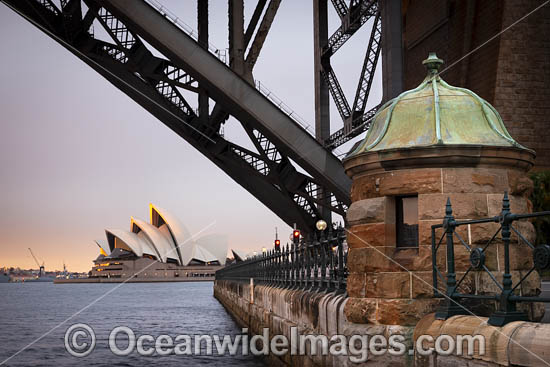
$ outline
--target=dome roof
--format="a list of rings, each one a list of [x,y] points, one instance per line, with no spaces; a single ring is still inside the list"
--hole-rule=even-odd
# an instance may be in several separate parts
[[[376,152],[389,150],[437,146],[462,146],[466,145],[477,146],[513,147],[526,149],[514,140],[507,131],[500,116],[493,106],[470,90],[449,85],[440,76],[438,72],[439,68],[444,62],[431,52],[429,56],[423,63],[428,68],[428,75],[417,88],[407,91],[383,105],[376,114],[366,137],[349,156],[367,152]]]

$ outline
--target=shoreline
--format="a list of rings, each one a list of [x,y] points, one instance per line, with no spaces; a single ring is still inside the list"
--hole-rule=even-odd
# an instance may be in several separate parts
[[[214,277],[195,277],[193,278],[93,278],[71,279],[56,279],[52,282],[55,284],[88,283],[124,283],[122,282],[131,283],[148,283],[171,282],[214,282]]]

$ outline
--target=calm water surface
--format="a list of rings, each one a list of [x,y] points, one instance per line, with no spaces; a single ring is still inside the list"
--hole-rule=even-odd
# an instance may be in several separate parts
[[[154,364],[164,366],[194,366],[199,365],[222,366],[228,365],[243,366],[263,366],[265,361],[251,356],[208,355],[194,356],[140,356],[135,351],[127,357],[116,356],[108,348],[108,335],[115,326],[126,326],[132,329],[137,335],[148,334],[155,336],[166,334],[175,338],[178,334],[197,335],[209,335],[240,334],[241,330],[213,295],[213,286],[210,282],[196,283],[125,284],[65,323],[6,363],[7,366],[142,366]],[[0,363],[112,289],[121,284],[73,284],[33,283],[0,283]],[[76,323],[85,323],[94,329],[97,339],[96,347],[91,354],[83,358],[72,357],[64,348],[64,335],[69,326]]]

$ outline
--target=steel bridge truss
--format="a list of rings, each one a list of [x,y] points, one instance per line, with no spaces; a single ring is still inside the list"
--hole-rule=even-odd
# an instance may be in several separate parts
[[[368,129],[379,105],[365,112],[368,98],[373,82],[375,72],[381,49],[381,16],[377,0],[352,0],[348,7],[344,0],[332,0],[333,5],[341,20],[341,26],[330,36],[326,45],[320,49],[321,69],[323,78],[341,117],[344,126],[324,140],[325,147],[333,149],[352,139]],[[354,99],[353,106],[350,106],[336,75],[330,63],[330,59],[369,19],[373,19],[373,25],[363,65]]]
[[[266,128],[266,118],[255,119],[235,112],[240,110],[224,95],[219,99],[207,80],[183,59],[171,57],[161,50],[162,57],[155,56],[151,47],[159,51],[154,39],[138,24],[125,16],[124,7],[111,0],[0,0],[64,46],[192,145],[290,225],[295,223],[307,232],[319,218],[330,219],[330,213],[344,215],[350,201],[347,182],[340,163],[336,163],[330,154],[322,151],[322,146],[309,145],[309,152],[304,153],[296,143],[308,137],[307,133],[294,129],[294,133],[299,135],[295,142],[288,142],[289,131],[284,126],[274,133]],[[352,0],[348,3],[344,0],[331,0],[342,23],[319,51],[322,77],[344,123],[341,129],[321,140],[325,147],[332,150],[368,129],[379,106],[366,111],[366,106],[381,48],[381,18],[377,0]],[[266,96],[288,117],[291,124],[302,123],[280,101],[276,100],[252,76],[252,70],[257,61],[281,0],[259,0],[247,27],[244,29],[243,0],[232,0],[229,9],[230,40],[229,57],[224,50],[213,49],[208,42],[208,2],[198,1],[199,37],[192,37],[201,47],[217,57],[219,61]],[[349,103],[330,64],[330,59],[370,18],[374,21],[353,104]],[[254,150],[224,139],[223,126],[229,116],[234,116],[246,133]],[[323,169],[324,158],[315,161],[302,160],[303,156],[312,156],[311,150],[319,152],[328,160]],[[190,93],[196,94],[199,106],[195,109],[185,98]],[[100,32],[109,35],[107,40],[94,35],[94,24],[103,28]],[[167,18],[166,9],[159,5],[155,10]],[[216,104],[210,113],[209,99]],[[157,0],[146,0],[153,8]],[[297,171],[299,165],[307,174]],[[139,5],[145,0],[136,0]],[[170,21],[177,23],[177,18]]]
[[[56,40],[192,145],[290,225],[295,223],[306,232],[312,230],[316,221],[321,217],[320,206],[344,216],[350,200],[347,196],[335,195],[331,189],[314,177],[298,172],[290,157],[279,149],[280,145],[268,138],[262,129],[249,121],[240,121],[257,152],[226,140],[221,132],[221,126],[229,114],[225,105],[218,101],[211,114],[204,108],[194,108],[184,99],[183,91],[196,93],[200,102],[200,94],[205,92],[202,85],[183,68],[168,59],[153,55],[149,47],[133,29],[108,9],[108,1],[96,0],[62,0],[56,4],[53,0],[0,0],[5,4]],[[367,93],[371,83],[374,59],[364,68],[367,81],[361,92],[364,97]],[[254,41],[247,62],[253,65],[256,60],[263,40]],[[112,40],[106,41],[94,36],[93,23],[99,23]],[[264,33],[259,36],[264,37],[274,13],[265,12],[270,19],[264,19]],[[364,103],[358,101],[353,107],[364,108]],[[246,31],[246,38],[250,41],[253,33]],[[258,7],[264,8],[266,1],[259,1]],[[278,2],[272,1],[272,9],[276,9]],[[259,22],[259,15],[255,15],[254,23]]]

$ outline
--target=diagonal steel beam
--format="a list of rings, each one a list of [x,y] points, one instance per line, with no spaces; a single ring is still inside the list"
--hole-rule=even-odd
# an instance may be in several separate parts
[[[246,62],[250,71],[253,69],[265,41],[274,19],[280,4],[281,0],[270,0],[268,7],[262,19],[261,23],[250,48],[246,57]]]
[[[208,49],[209,39],[209,14],[208,1],[201,0],[197,0],[197,14],[198,36],[198,43],[204,48]],[[207,93],[199,84],[198,103],[198,107],[199,117],[207,122],[209,119],[209,98]]]
[[[303,205],[296,199],[296,195],[290,195],[273,184],[246,160],[252,152],[228,142],[202,122],[174,89],[162,81],[142,77],[133,53],[145,46],[137,41],[128,49],[116,44],[110,44],[87,36],[82,32],[76,43],[64,38],[65,30],[60,26],[53,29],[36,17],[32,8],[21,6],[22,0],[2,0],[65,47],[118,88],[137,102],[192,145],[290,225],[297,223],[306,232],[314,226],[316,218],[307,205]],[[121,26],[116,28],[119,33]],[[136,54],[143,55],[143,51]],[[156,60],[153,55],[151,60]],[[23,0],[33,2],[35,0]],[[62,25],[62,21],[56,23]],[[160,63],[161,68],[165,65]]]
[[[373,82],[377,64],[380,54],[381,49],[380,45],[381,41],[381,19],[380,12],[378,12],[375,17],[373,26],[360,77],[355,97],[353,108],[353,114],[355,119],[358,116],[362,116],[364,113],[370,90]]]
[[[331,0],[334,7],[340,18],[343,19],[346,15],[348,12],[348,7],[345,1],[346,0]]]
[[[352,121],[352,125],[353,127],[351,131],[345,127],[340,129],[334,133],[324,142],[326,147],[332,150],[345,143],[355,137],[368,130],[373,119],[380,106],[378,105]]]
[[[351,116],[351,109],[343,91],[334,72],[334,71],[330,65],[324,65],[323,71],[323,75],[328,86],[329,90],[338,110],[341,117],[344,122]]]
[[[255,10],[245,32],[244,37],[244,49],[247,49],[251,40],[264,8],[268,0],[259,0],[255,8]],[[216,103],[213,109],[212,113],[210,117],[210,121],[213,126],[219,126],[223,123],[229,118],[229,114],[225,112],[219,103]],[[251,72],[244,75],[249,79],[253,79]],[[196,1],[201,2],[201,0]],[[230,24],[230,29],[232,26]]]
[[[376,14],[378,10],[378,0],[362,0],[356,2],[350,8],[341,26],[333,34],[329,39],[327,47],[323,51],[323,56],[329,56],[333,54],[349,40],[353,34],[359,30],[363,24],[367,22],[369,18]]]
[[[259,0],[256,6],[252,16],[250,20],[245,33],[244,40],[245,48],[248,48],[254,32],[255,31],[266,4],[268,0]]]
[[[230,113],[239,120],[251,124],[278,146],[282,153],[288,156],[344,202],[349,203],[349,193],[351,182],[345,173],[341,162],[323,147],[310,135],[247,82],[230,70],[222,62],[202,48],[190,37],[144,1],[128,0],[97,0],[127,23],[127,25],[141,37],[176,64],[185,70],[203,85],[207,86],[210,95],[216,100],[222,101]]]
[[[81,29],[75,29],[75,34],[68,34],[65,22],[53,22],[56,26],[48,26],[46,22],[28,18],[29,13],[35,14],[33,7],[27,8],[21,4],[39,4],[34,0],[2,0],[40,28],[141,105],[196,148],[290,225],[296,223],[307,232],[321,215],[316,205],[324,205],[328,202],[334,212],[344,214],[347,208],[345,203],[339,200],[316,180],[296,171],[289,160],[272,141],[255,129],[250,137],[260,153],[259,155],[228,141],[214,129],[197,116],[195,111],[177,90],[178,86],[168,82],[174,79],[183,80],[189,75],[167,60],[152,55],[145,44],[122,23],[114,20],[111,13],[103,8],[94,7],[96,0],[84,0],[94,10],[97,17],[116,43],[108,43],[93,38],[88,29],[90,12],[80,19]],[[49,17],[54,13],[41,6],[36,6]],[[324,197],[318,196],[321,191],[330,196]]]

